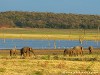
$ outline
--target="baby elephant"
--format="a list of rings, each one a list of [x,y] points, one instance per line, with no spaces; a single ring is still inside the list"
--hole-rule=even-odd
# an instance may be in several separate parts
[[[89,46],[88,49],[89,50],[89,54],[92,54],[93,48],[93,46]]]
[[[16,56],[17,51],[16,48],[14,48],[10,50],[10,56]]]
[[[71,55],[72,57],[73,51],[72,49],[65,49],[64,52],[63,56],[64,55],[65,57],[67,53],[70,57]]]

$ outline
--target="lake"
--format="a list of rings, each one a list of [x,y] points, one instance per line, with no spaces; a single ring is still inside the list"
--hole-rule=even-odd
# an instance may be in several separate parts
[[[80,40],[37,40],[23,39],[7,39],[3,40],[5,39],[0,39],[0,49],[11,49],[15,47],[15,45],[17,49],[20,49],[25,46],[29,46],[35,49],[49,49],[58,48],[58,49],[62,48],[60,49],[65,48],[71,48],[78,45],[83,46],[85,48],[89,47],[87,46],[92,46],[96,48],[100,48],[100,40],[99,42],[91,41],[83,41],[82,44],[78,41]]]

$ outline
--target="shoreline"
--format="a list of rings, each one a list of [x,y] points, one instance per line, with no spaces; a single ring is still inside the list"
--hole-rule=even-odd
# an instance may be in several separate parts
[[[62,55],[64,51],[64,49],[33,49],[35,54],[38,55],[49,55],[47,54],[53,55],[58,54]],[[9,50],[11,49],[0,49],[0,55],[4,54],[5,55],[9,55]],[[96,53],[100,52],[100,48],[94,48],[93,52]],[[84,50],[84,53],[88,53],[88,49],[86,47]],[[20,49],[17,49],[17,53],[20,54]]]

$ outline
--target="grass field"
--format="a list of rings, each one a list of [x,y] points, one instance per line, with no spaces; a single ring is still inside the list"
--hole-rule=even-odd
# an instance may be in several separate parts
[[[9,54],[9,50],[0,50],[0,75],[100,75],[100,49],[97,49],[93,51],[93,54],[88,55],[88,50],[84,50],[84,56],[79,56],[81,55],[74,57],[76,56],[69,57],[68,55],[66,56],[61,55],[63,54],[63,50],[49,50],[51,51],[45,50],[36,50],[34,51],[36,55],[36,58],[33,54],[31,57],[23,58],[20,57],[19,53],[15,56],[10,57]]]
[[[85,61],[76,61],[72,62],[74,61],[59,60],[41,60],[25,59],[0,59],[0,75],[100,75],[100,65],[99,67],[100,63],[97,61],[93,62],[87,61],[89,62]]]
[[[35,29],[27,28],[4,28],[0,29],[0,38],[11,38],[26,39],[60,39],[75,40],[80,40],[78,39],[87,40],[93,40],[97,41],[100,40],[99,36],[100,38],[100,32],[97,31],[99,30],[94,29],[96,30],[90,29],[88,29],[84,31],[85,30],[79,29],[41,29],[33,28]]]

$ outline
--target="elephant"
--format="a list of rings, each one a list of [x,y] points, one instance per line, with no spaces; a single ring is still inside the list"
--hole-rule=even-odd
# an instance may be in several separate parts
[[[30,47],[24,47],[20,50],[21,56],[27,57],[25,56],[29,56],[30,58],[30,52],[32,52],[35,56],[33,49]]]
[[[65,49],[64,52],[63,56],[64,55],[65,57],[67,53],[70,57],[71,55],[72,57],[73,51],[72,49]]]
[[[14,48],[10,50],[10,56],[16,56],[17,51],[16,48]]]
[[[73,54],[73,55],[77,56],[76,55],[78,56],[79,54],[82,55],[83,55],[83,47],[81,46],[76,46],[72,48]]]
[[[93,48],[93,46],[89,46],[88,49],[89,50],[89,54],[92,54]]]

